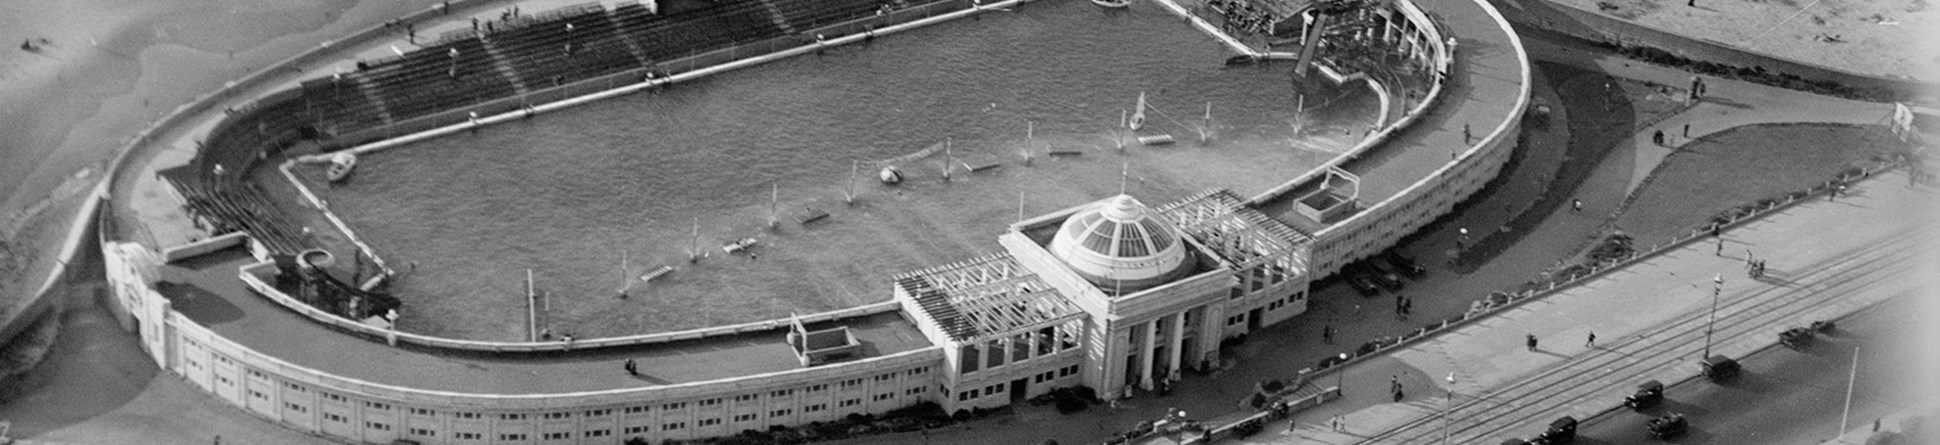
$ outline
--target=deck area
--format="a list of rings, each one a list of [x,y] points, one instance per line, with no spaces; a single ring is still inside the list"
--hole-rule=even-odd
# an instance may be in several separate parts
[[[175,310],[224,337],[255,350],[273,353],[277,358],[337,376],[427,390],[501,394],[563,393],[708,381],[802,368],[779,330],[643,346],[537,354],[458,353],[395,347],[338,331],[309,320],[246,288],[236,274],[239,268],[256,262],[243,250],[231,249],[161,267],[161,275],[181,282],[157,285]],[[876,357],[929,347],[931,343],[896,311],[842,321],[862,344],[861,357]],[[641,374],[636,377],[622,371],[623,361],[634,358]],[[828,327],[829,323],[815,323],[810,329]]]

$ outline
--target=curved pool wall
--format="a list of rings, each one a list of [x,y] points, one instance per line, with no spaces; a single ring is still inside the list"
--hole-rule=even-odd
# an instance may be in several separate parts
[[[114,309],[133,319],[151,356],[160,365],[227,403],[290,427],[345,440],[383,443],[403,438],[427,443],[613,443],[635,436],[655,440],[723,435],[773,424],[794,425],[860,412],[878,412],[926,400],[951,406],[953,401],[932,391],[941,375],[941,353],[934,347],[826,366],[697,383],[564,394],[482,394],[424,390],[340,377],[278,359],[271,351],[255,351],[220,336],[169,307],[169,301],[152,286],[158,254],[138,244],[121,242],[111,223],[101,225],[109,281],[122,306]],[[1351,230],[1378,230],[1379,238],[1397,238],[1405,233],[1391,234],[1381,224],[1364,221],[1392,219],[1396,205],[1424,214],[1453,205],[1499,169],[1512,144],[1514,127],[1527,100],[1527,62],[1518,42],[1513,49],[1522,66],[1523,96],[1488,136],[1463,151],[1460,158],[1368,210],[1320,234],[1349,240]],[[1491,6],[1477,1],[1476,8],[1485,11],[1497,29],[1514,41],[1514,33]],[[749,424],[717,423],[722,417],[747,413],[766,420]],[[772,395],[790,395],[754,398],[748,403],[721,401],[737,394]],[[717,424],[700,426],[708,418]]]

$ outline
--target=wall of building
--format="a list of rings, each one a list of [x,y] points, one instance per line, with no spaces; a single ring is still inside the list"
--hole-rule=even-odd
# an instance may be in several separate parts
[[[387,443],[398,438],[438,444],[608,444],[636,436],[654,440],[725,436],[747,430],[838,419],[852,413],[880,413],[926,401],[941,401],[942,351],[936,347],[818,367],[695,383],[568,394],[506,395],[429,391],[346,378],[278,359],[229,340],[173,310],[140,268],[140,245],[113,242],[103,248],[111,287],[124,310],[135,319],[144,345],[160,365],[223,402],[294,429],[352,441]],[[1041,367],[1054,365],[1048,356]]]

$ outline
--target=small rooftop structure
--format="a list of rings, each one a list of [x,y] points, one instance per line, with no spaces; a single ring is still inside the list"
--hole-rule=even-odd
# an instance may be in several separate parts
[[[1067,218],[1052,239],[1048,250],[1084,278],[1101,287],[1131,292],[1165,283],[1180,277],[1191,270],[1188,254],[1179,237],[1178,229],[1130,195],[1119,195],[1081,210]]]
[[[988,336],[1013,332],[1076,318],[1082,315],[1082,310],[1009,255],[1000,253],[942,266],[900,274],[894,278],[895,283],[917,303],[913,310],[922,310],[952,341],[967,342]]]

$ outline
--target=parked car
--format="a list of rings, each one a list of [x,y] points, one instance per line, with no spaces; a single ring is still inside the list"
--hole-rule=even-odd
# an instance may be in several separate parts
[[[1410,278],[1418,278],[1426,273],[1425,268],[1421,267],[1412,259],[1404,256],[1394,251],[1390,250],[1376,257],[1390,265],[1398,272]]]
[[[1688,428],[1688,421],[1682,414],[1670,413],[1651,420],[1647,424],[1648,432],[1653,438],[1660,439],[1669,439],[1685,432]]]
[[[1344,268],[1340,274],[1343,280],[1352,288],[1365,297],[1371,297],[1380,294],[1380,288],[1372,278],[1352,268]]]
[[[1349,266],[1356,267],[1364,274],[1370,278],[1378,285],[1390,291],[1398,292],[1404,287],[1404,283],[1398,274],[1385,270],[1375,265],[1373,261],[1362,261]]]

